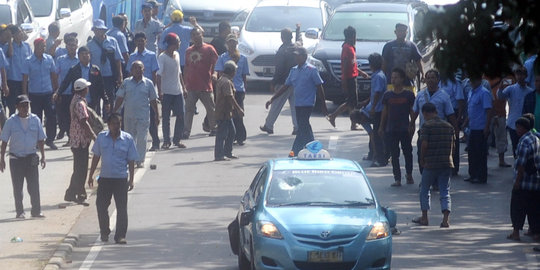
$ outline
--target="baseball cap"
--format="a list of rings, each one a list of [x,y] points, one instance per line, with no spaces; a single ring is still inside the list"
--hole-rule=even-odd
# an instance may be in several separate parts
[[[28,97],[27,95],[20,95],[16,97],[16,104],[25,103],[29,103],[31,102]]]
[[[93,25],[93,29],[95,29],[108,30],[108,29],[105,24],[103,20],[99,19],[95,19],[97,20],[94,20]]]
[[[183,20],[183,16],[184,16],[182,11],[177,9],[172,12],[170,17],[173,22],[181,22]]]
[[[35,46],[40,43],[45,43],[45,40],[43,38],[39,37],[40,38],[36,38],[33,43],[34,45]]]
[[[152,5],[150,6],[154,7],[160,6],[163,5],[155,0],[147,0],[146,3]]]
[[[149,9],[153,8],[153,5],[147,2],[143,3],[141,7],[142,9],[149,8],[151,8]]]
[[[228,36],[227,34],[226,41],[228,41],[233,40],[238,42],[238,40],[235,34],[229,34]]]
[[[83,78],[78,78],[74,83],[74,91],[79,91],[83,90],[91,85],[92,84]]]
[[[297,47],[296,47],[293,53],[297,55],[307,55],[308,53],[306,49],[306,48],[299,46]]]

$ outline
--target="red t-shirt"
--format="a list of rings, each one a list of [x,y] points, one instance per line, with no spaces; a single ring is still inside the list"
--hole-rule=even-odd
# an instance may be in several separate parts
[[[191,45],[186,51],[185,57],[184,75],[186,90],[189,91],[205,91],[210,92],[213,90],[212,85],[212,74],[214,71],[214,67],[217,60],[218,56],[213,46],[203,43],[202,47],[197,48]]]
[[[342,69],[341,79],[343,80],[357,77],[359,74],[356,61],[355,47],[347,43],[344,43],[342,47],[341,60],[341,71]],[[345,70],[344,66],[347,66],[349,71],[347,74],[343,71]]]

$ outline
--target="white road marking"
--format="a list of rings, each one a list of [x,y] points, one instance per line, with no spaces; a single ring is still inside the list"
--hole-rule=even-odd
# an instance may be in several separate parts
[[[90,251],[79,269],[80,270],[90,270],[93,264],[104,246],[101,242],[100,236],[98,236],[93,245]],[[139,182],[149,166],[153,156],[156,152],[147,152],[145,160],[145,167],[135,170],[134,183],[135,187],[138,182]],[[110,217],[110,222],[111,231],[114,231],[116,224],[116,210],[115,208]],[[131,198],[131,193],[128,193],[128,202],[130,196]]]
[[[337,143],[339,139],[339,136],[330,136],[329,142],[328,145],[328,150],[336,150],[337,146]]]

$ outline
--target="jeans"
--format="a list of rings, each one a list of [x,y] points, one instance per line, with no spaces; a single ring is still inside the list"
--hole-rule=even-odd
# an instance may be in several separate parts
[[[483,130],[471,130],[470,132],[468,144],[468,157],[469,173],[470,177],[478,180],[481,182],[487,182],[487,157],[488,153],[487,146],[487,141],[484,137]]]
[[[212,92],[200,91],[187,91],[186,107],[185,116],[184,133],[188,135],[191,134],[192,123],[195,112],[196,103],[200,99],[204,106],[206,110],[208,119],[209,119],[210,130],[215,130],[216,126],[214,114],[215,108],[214,98]]]
[[[422,175],[420,197],[420,205],[422,211],[426,211],[430,209],[430,188],[434,182],[438,182],[441,210],[442,212],[447,211],[451,211],[451,199],[449,191],[450,189],[450,180],[452,168],[424,168]]]
[[[413,165],[412,164],[412,146],[411,142],[412,138],[410,137],[409,132],[405,130],[406,131],[396,131],[385,133],[386,145],[388,149],[391,154],[391,157],[394,179],[399,182],[401,181],[401,171],[399,158],[400,154],[400,143],[402,149],[405,160],[405,168],[407,174],[412,174]]]
[[[65,95],[60,95],[59,98],[60,98],[56,108],[57,114],[58,124],[60,132],[61,133],[66,132],[69,137],[70,123],[71,116],[70,113],[70,106],[73,95],[67,94]]]
[[[516,229],[522,230],[525,221],[525,217],[528,217],[529,227],[530,231],[534,234],[540,233],[540,191],[523,190],[519,189],[520,190],[512,190],[510,210],[511,219],[512,223],[512,227]]]
[[[517,134],[516,130],[509,127],[506,127],[510,136],[511,141],[512,145],[512,151],[514,158],[516,157],[516,153],[517,145],[519,141],[519,138]]]
[[[39,185],[39,174],[38,172],[39,158],[37,154],[32,154],[25,157],[10,158],[10,170],[13,187],[13,192],[15,203],[16,214],[19,215],[24,213],[23,200],[23,191],[24,179],[26,179],[27,185],[27,190],[30,196],[31,204],[32,207],[31,212],[32,215],[37,215],[41,213]]]
[[[150,117],[149,132],[152,139],[152,147],[155,148],[159,148],[160,144],[160,140],[158,134],[158,128],[156,120],[155,121],[156,114],[153,108],[151,106],[150,111]]]
[[[115,204],[117,212],[115,240],[116,241],[127,236],[126,235],[128,224],[127,204],[128,194],[128,184],[127,179],[99,178],[96,200],[96,205],[101,235],[109,235],[110,233],[108,208],[112,198],[114,195]]]
[[[23,82],[19,81],[8,80],[7,82],[10,92],[8,96],[7,97],[3,97],[6,105],[9,109],[9,115],[11,115],[15,114],[16,108],[16,98],[17,96],[22,94],[22,83]],[[7,110],[6,111],[6,115],[8,115]]]
[[[86,200],[87,196],[85,188],[85,184],[86,176],[88,171],[89,155],[89,146],[81,147],[76,148],[72,147],[71,150],[73,154],[73,172],[69,186],[65,193],[65,199],[73,200],[77,199],[82,200]]]
[[[147,138],[149,127],[149,119],[142,119],[132,118],[127,115],[124,119],[125,131],[132,135],[136,145],[137,152],[139,156],[138,162],[144,162],[147,144]]]
[[[46,94],[34,94],[30,93],[29,98],[31,101],[31,112],[37,115],[42,122],[43,120],[43,111],[45,115],[45,126],[47,139],[45,140],[48,142],[53,142],[56,136],[57,131],[56,124],[57,126],[55,106],[52,101],[52,93]]]
[[[247,134],[245,126],[243,121],[243,117],[234,117],[233,120],[236,131],[235,140],[238,142],[244,142],[247,138]],[[245,92],[240,92],[236,91],[235,93],[235,97],[236,101],[241,108],[244,109],[244,104]]]
[[[309,120],[314,107],[310,106],[305,107],[301,106],[295,107],[296,111],[296,115],[298,126],[297,134],[292,147],[292,151],[294,152],[294,156],[297,156],[300,151],[305,148],[306,144],[314,140],[313,132]]]
[[[214,155],[215,159],[220,159],[226,156],[232,156],[232,147],[236,132],[235,129],[234,123],[232,119],[226,120],[218,120],[217,133],[215,139],[215,144]]]
[[[288,100],[291,112],[292,121],[294,130],[298,130],[298,126],[296,116],[294,93],[292,92],[294,91],[293,87],[288,87],[288,89],[281,95],[275,99],[272,103],[264,124],[265,127],[273,131],[275,121],[276,121],[283,107],[287,100]],[[275,85],[275,89],[281,88],[281,85]]]
[[[170,134],[170,120],[171,110],[176,116],[176,118],[173,135],[173,143],[178,143],[181,139],[184,127],[184,99],[182,94],[176,95],[164,94],[162,102],[162,127],[163,137],[164,143],[171,143]]]

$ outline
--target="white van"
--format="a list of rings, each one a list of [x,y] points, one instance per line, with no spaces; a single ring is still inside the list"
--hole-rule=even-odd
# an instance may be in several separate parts
[[[92,6],[89,0],[28,0],[34,13],[35,19],[39,22],[41,29],[41,34],[44,38],[48,36],[48,25],[56,21],[59,23],[60,31],[61,32],[59,38],[62,38],[65,33],[76,32],[78,35],[79,44],[85,44],[88,37],[92,36],[92,31],[91,33],[93,13]]]
[[[33,49],[33,42],[39,35],[39,30],[40,26],[37,21],[34,17],[31,8],[26,0],[18,0],[14,1],[10,0],[0,0],[0,24],[12,24],[17,25],[21,27],[28,37],[27,41]]]

